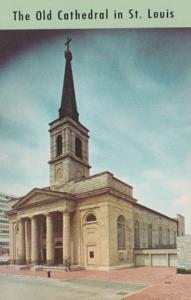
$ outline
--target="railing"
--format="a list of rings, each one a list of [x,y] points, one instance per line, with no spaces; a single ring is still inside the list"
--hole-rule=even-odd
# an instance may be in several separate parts
[[[134,250],[150,250],[154,249],[152,250],[157,249],[176,249],[177,247],[175,244],[173,245],[156,245],[152,247],[134,247]]]

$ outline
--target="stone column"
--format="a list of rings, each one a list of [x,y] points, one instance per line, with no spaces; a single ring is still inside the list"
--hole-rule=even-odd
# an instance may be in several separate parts
[[[27,219],[25,221],[25,241],[26,257],[26,263],[29,264],[30,264],[31,260],[31,230],[30,226],[31,227],[30,221],[31,220]]]
[[[43,220],[41,217],[39,227],[39,248],[40,264],[44,263],[43,262]]]
[[[53,231],[53,218],[52,214],[47,214],[46,217],[46,260],[48,265],[53,265],[54,263],[54,248]]]
[[[70,260],[70,213],[68,212],[63,212],[63,260],[65,263],[65,260]]]
[[[25,235],[24,220],[22,219],[20,219],[19,224],[19,251],[18,264],[20,265],[24,265],[26,263],[25,250]]]
[[[38,230],[37,217],[33,216],[31,219],[31,263],[34,264],[38,264],[39,259],[38,254]]]
[[[14,224],[13,222],[9,222],[9,248],[10,260],[10,264],[14,264]]]

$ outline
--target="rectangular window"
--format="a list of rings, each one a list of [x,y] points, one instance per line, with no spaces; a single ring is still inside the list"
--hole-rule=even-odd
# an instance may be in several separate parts
[[[90,258],[94,258],[94,251],[90,251],[89,254]]]

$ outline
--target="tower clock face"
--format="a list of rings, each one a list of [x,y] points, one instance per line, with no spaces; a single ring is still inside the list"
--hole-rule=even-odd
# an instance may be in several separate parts
[[[62,169],[63,168],[59,165],[55,167],[55,178],[57,179],[61,178],[63,173]]]
[[[62,173],[62,172],[61,168],[58,168],[56,172],[56,177],[59,177],[57,178],[61,177]]]

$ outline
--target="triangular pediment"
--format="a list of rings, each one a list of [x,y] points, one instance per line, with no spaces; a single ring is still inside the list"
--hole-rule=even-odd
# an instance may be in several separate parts
[[[60,192],[56,192],[44,189],[39,189],[35,188],[19,200],[12,208],[14,209],[23,208],[28,206],[37,204],[41,202],[52,200],[57,201],[55,200],[60,200],[60,198],[63,198],[64,194],[65,193]]]

